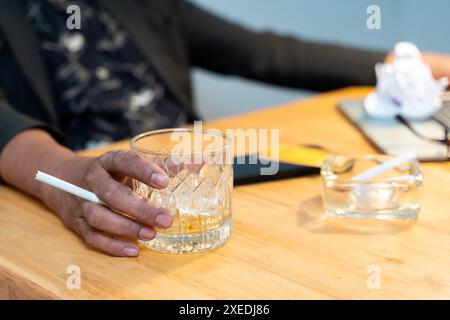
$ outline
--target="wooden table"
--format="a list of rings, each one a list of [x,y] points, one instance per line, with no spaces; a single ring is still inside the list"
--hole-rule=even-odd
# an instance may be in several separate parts
[[[144,249],[138,258],[114,258],[89,249],[76,235],[66,229],[56,216],[38,202],[19,192],[7,187],[0,187],[0,298],[61,298],[65,299],[112,298],[188,299],[275,298],[300,299],[361,298],[450,298],[450,162],[438,164],[423,164],[425,180],[423,205],[418,222],[407,226],[389,226],[363,231],[356,226],[321,220],[323,211],[319,196],[320,177],[309,177],[235,188],[233,198],[234,229],[231,241],[220,249],[207,253],[187,255],[163,254]],[[334,105],[341,98],[360,97],[368,93],[369,88],[350,88],[329,93],[301,102],[296,102],[209,123],[210,128],[279,128],[281,142],[319,144],[335,152],[344,153],[370,153],[374,151],[357,130],[339,115]],[[78,265],[81,271],[81,289],[67,289],[66,282],[68,277],[67,268],[71,265]],[[128,144],[123,142],[107,148],[128,148]],[[100,153],[101,149],[89,153]]]

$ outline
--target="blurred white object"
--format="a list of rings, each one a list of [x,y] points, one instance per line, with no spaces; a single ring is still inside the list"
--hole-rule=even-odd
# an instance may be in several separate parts
[[[423,120],[431,116],[441,107],[442,103],[440,97],[445,90],[449,83],[446,77],[440,79],[436,81],[433,77],[430,68],[422,59],[420,51],[414,44],[407,42],[399,42],[394,49],[394,61],[391,63],[380,63],[375,66],[377,81],[376,91],[369,94],[364,101],[364,106],[367,113],[372,117],[380,119],[389,119],[399,115],[412,120]]]

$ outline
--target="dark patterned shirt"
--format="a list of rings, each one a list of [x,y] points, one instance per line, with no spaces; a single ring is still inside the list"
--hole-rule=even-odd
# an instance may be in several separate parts
[[[137,49],[130,40],[128,34],[108,12],[93,0],[77,1],[53,0],[24,0],[28,18],[40,41],[42,53],[52,87],[62,128],[68,139],[68,146],[74,149],[87,148],[129,137],[141,132],[161,128],[178,126],[186,122],[186,113],[164,88],[150,64],[142,58]],[[69,30],[65,24],[69,16],[66,12],[67,6],[75,4],[81,8],[81,30]]]

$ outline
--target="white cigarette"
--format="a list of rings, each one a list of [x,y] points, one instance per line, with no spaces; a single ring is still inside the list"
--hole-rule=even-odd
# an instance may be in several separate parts
[[[415,151],[411,150],[400,155],[379,165],[351,178],[351,180],[358,181],[369,180],[380,174],[401,164],[412,160],[416,158],[416,154]]]
[[[37,171],[35,178],[37,180],[74,195],[86,200],[97,203],[102,204],[104,203],[93,193],[89,191],[72,184],[60,179],[40,171]]]

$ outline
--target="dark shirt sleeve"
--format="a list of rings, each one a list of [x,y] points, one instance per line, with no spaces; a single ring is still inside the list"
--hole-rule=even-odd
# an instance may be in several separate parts
[[[321,91],[352,85],[374,85],[376,81],[374,67],[377,62],[382,62],[387,52],[373,51],[302,40],[293,37],[276,35],[269,32],[253,32],[238,25],[229,22],[205,11],[188,2],[179,3],[180,8],[179,13],[184,28],[191,61],[194,65],[220,73],[237,75],[275,84]]]
[[[64,142],[64,138],[61,132],[56,128],[48,123],[21,112],[14,108],[9,102],[5,93],[0,85],[0,153],[11,138],[18,133],[24,130],[34,128],[40,128],[48,132],[58,141],[62,143]],[[0,53],[2,52],[4,43],[2,36],[0,33]],[[0,70],[1,72],[5,70]]]
[[[0,89],[0,153],[11,138],[18,133],[24,130],[34,128],[40,128],[50,133],[57,141],[62,142],[64,141],[62,134],[55,128],[49,124],[31,117],[20,112],[11,107],[6,99]]]

